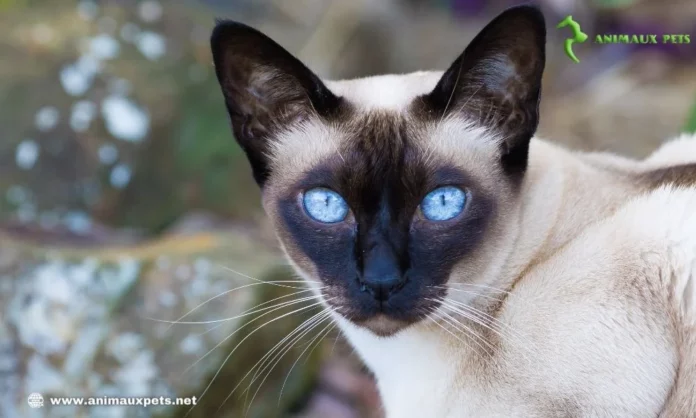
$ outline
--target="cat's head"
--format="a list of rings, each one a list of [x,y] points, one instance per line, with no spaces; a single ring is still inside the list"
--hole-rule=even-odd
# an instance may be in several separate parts
[[[527,164],[529,143],[537,128],[541,81],[545,60],[545,24],[541,11],[528,5],[506,10],[481,31],[445,73],[426,72],[334,82],[323,81],[277,43],[256,30],[237,22],[220,21],[210,38],[216,70],[236,138],[247,155],[257,182],[261,188],[265,210],[272,220],[286,254],[299,272],[312,281],[325,302],[344,318],[379,335],[390,335],[435,311],[451,283],[479,283],[482,287],[509,253],[517,226],[514,214]],[[460,294],[452,296],[465,302],[472,297]]]

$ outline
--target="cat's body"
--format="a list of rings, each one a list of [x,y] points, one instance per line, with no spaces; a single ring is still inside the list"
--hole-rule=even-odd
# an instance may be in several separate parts
[[[494,289],[482,287],[454,287],[451,292],[474,291],[483,295],[478,308],[495,318],[482,326],[459,319],[480,337],[452,335],[429,322],[417,324],[386,340],[337,316],[344,332],[376,377],[388,417],[684,417],[696,416],[696,398],[696,137],[684,137],[666,145],[645,161],[634,161],[610,155],[574,153],[537,139],[532,141],[528,179],[524,186],[519,224],[524,226]],[[680,171],[689,179],[675,182],[650,181],[651,174],[668,166]]]
[[[683,137],[642,162],[605,154],[577,154],[531,137],[536,132],[546,29],[540,11],[527,6],[507,10],[484,29],[447,71],[385,76],[325,83],[282,48],[255,30],[234,22],[220,22],[211,41],[218,76],[237,139],[248,155],[256,180],[262,189],[264,205],[290,262],[309,284],[376,377],[388,418],[546,417],[696,417],[696,139]]]

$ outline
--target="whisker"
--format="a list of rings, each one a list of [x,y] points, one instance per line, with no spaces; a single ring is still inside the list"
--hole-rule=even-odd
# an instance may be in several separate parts
[[[434,286],[432,287],[440,288],[444,289],[448,291],[452,291],[470,294],[474,295],[474,296],[498,302],[502,302],[504,300],[483,294],[474,290],[458,289],[453,288],[449,288],[442,286]]]
[[[167,328],[167,332],[174,324],[186,324],[180,321],[188,316],[206,304],[220,297],[238,290],[267,283],[253,283],[241,286],[223,292],[217,295],[212,297],[196,306],[186,313],[174,321],[160,320],[159,319],[143,317],[143,319],[146,319],[158,322],[168,323],[171,325]],[[299,292],[293,294],[309,291],[312,289],[304,289]],[[297,282],[295,281],[287,281],[290,282]]]
[[[498,334],[502,336],[502,330],[495,329],[490,325],[482,321],[480,316],[475,315],[477,314],[466,310],[463,310],[464,306],[459,307],[455,305],[450,302],[442,302],[452,311],[459,314],[475,323],[484,327],[489,330]]]
[[[504,327],[509,330],[509,332],[517,334],[517,332],[513,327],[497,318],[489,314],[474,307],[458,301],[449,299],[445,299],[450,303],[461,308],[470,312],[494,324],[497,324],[497,326]],[[521,338],[522,338],[520,334],[516,335]]]
[[[250,382],[246,392],[250,389],[251,385],[256,381],[260,373],[266,370],[266,365],[271,363],[277,358],[276,354],[281,351],[282,351],[286,343],[289,344],[295,342],[298,337],[301,338],[302,332],[322,321],[327,315],[328,310],[324,309],[299,325],[271,348],[249,371],[240,381],[237,386],[239,386],[247,376],[253,372],[252,381]]]
[[[473,307],[457,301],[451,300],[449,302],[469,312],[479,318],[489,321],[494,328],[492,328],[483,323],[471,318],[476,322],[482,325],[506,339],[508,343],[515,343],[515,346],[521,348],[529,354],[535,355],[533,348],[535,344],[512,327],[499,319]],[[520,353],[524,358],[526,360],[531,364],[531,359],[523,353]]]
[[[313,352],[328,335],[336,328],[337,324],[334,322],[332,322],[333,325],[329,330],[320,340],[315,343],[313,348],[312,348],[308,354],[308,355],[303,363],[304,365],[308,361],[311,356]],[[336,341],[334,337],[334,346]]]
[[[465,331],[466,334],[472,337],[475,337],[476,339],[471,338],[473,343],[474,343],[486,352],[490,356],[492,357],[495,349],[491,344],[469,327],[459,321],[455,318],[450,315],[446,312],[440,312],[445,316],[450,319],[459,331]],[[488,346],[492,351],[490,351],[476,340],[479,340]],[[444,304],[442,306],[452,310],[452,308]]]
[[[498,288],[488,285],[473,283],[448,283],[449,288],[450,287],[455,286],[465,286],[481,288],[507,294],[510,294],[511,292],[507,290]],[[442,287],[448,287],[446,286],[439,286]]]
[[[439,323],[436,319],[429,315],[429,316],[426,317],[431,320],[431,322],[441,328],[452,336],[461,342],[470,350],[472,350],[471,346],[465,341],[446,327]],[[433,315],[437,314],[439,318],[437,319],[442,319],[442,318],[441,314],[437,312],[433,312]]]
[[[233,269],[217,263],[217,266],[223,269],[233,273],[237,275],[257,282],[262,283],[274,285],[281,287],[295,288],[291,286],[279,285],[275,284],[283,281],[267,281],[249,276]],[[297,281],[304,283],[321,283],[316,281],[304,280],[305,279]]]
[[[224,360],[218,370],[208,384],[199,398],[200,399],[205,395],[214,381],[215,380],[226,363],[240,345],[260,329],[271,323],[293,314],[321,305],[322,301],[320,301],[284,314],[273,319],[256,328],[239,342],[228,355]],[[254,321],[255,321],[273,311],[269,311],[252,320],[248,323],[239,328],[214,347],[192,365],[184,371],[184,373],[204,358],[239,331]],[[193,410],[193,406],[184,417],[184,418]],[[280,307],[275,309],[281,309]]]
[[[256,377],[254,377],[245,391],[243,392],[248,394],[255,380],[257,380],[266,369],[267,371],[264,377],[258,385],[248,405],[250,409],[257,394],[273,370],[287,354],[296,344],[299,341],[305,336],[315,329],[326,320],[330,318],[331,311],[327,310],[324,310],[322,315],[319,320],[314,323],[295,337],[292,341],[288,342],[284,348],[277,351],[277,352],[273,359],[269,360],[268,364],[262,369],[257,370]]]
[[[306,297],[300,298],[293,301],[285,302],[269,307],[263,308],[250,312],[239,314],[235,316],[226,318],[206,321],[170,321],[151,319],[154,321],[166,323],[178,324],[185,325],[203,325],[214,324],[233,320],[238,319],[243,317],[279,306],[286,304],[291,304],[314,299],[318,297],[314,295]],[[201,335],[203,335],[211,330],[208,330]]]
[[[234,393],[249,375],[256,369],[266,363],[267,359],[286,341],[291,338],[298,332],[302,331],[306,327],[311,325],[316,321],[320,320],[322,316],[326,313],[327,309],[326,307],[319,312],[313,315],[294,328],[290,333],[277,343],[260,359],[256,363],[239,381],[236,385],[223,401],[220,407],[221,408]],[[257,376],[256,372],[253,377]],[[328,300],[334,300],[332,298]]]
[[[474,314],[488,317],[491,322],[496,324],[500,327],[504,327],[504,329],[490,329],[503,337],[503,332],[508,332],[507,338],[514,341],[508,341],[508,343],[514,342],[516,345],[524,350],[518,353],[529,365],[534,364],[532,359],[537,353],[532,349],[535,345],[532,341],[526,338],[509,325],[492,316],[473,307],[457,301],[450,300],[449,303],[454,303],[470,311]],[[579,401],[571,388],[569,391],[570,396],[577,402]],[[531,358],[526,354],[531,354]],[[476,322],[485,325],[475,320],[474,320]]]
[[[261,309],[257,309],[259,307],[278,300],[281,299],[297,295],[298,294],[312,291],[312,289],[307,289],[296,292],[278,297],[265,302],[260,303],[242,312],[242,315],[247,315],[263,311],[264,310],[283,305],[283,304],[287,302],[283,302]],[[220,324],[216,325],[197,335],[201,337],[212,331],[225,324]],[[302,298],[298,298],[294,301],[301,301],[307,299]]]
[[[509,343],[515,343],[516,346],[522,348],[530,354],[535,352],[527,345],[531,345],[528,340],[518,333],[512,327],[496,318],[472,307],[457,301],[450,300],[447,302],[455,306],[448,307],[468,319],[486,328],[500,336]],[[523,353],[519,354],[530,363],[530,358]],[[489,321],[489,324],[482,321],[484,320]]]
[[[264,371],[268,370],[270,371],[282,358],[285,354],[291,350],[294,345],[310,332],[324,321],[330,318],[331,311],[324,309],[315,320],[300,329],[296,329],[297,332],[292,333],[287,337],[291,337],[290,339],[286,338],[278,344],[274,348],[269,354],[271,354],[264,363],[260,364],[245,392],[249,392],[253,384],[260,376]]]
[[[315,338],[311,341],[307,348],[301,352],[296,361],[292,365],[285,378],[281,387],[278,399],[278,405],[280,408],[280,403],[285,386],[294,368],[298,362],[309,348],[313,347],[305,360],[305,362],[311,357],[312,353],[319,345],[323,340],[337,325],[331,321],[323,330],[319,332]],[[317,340],[316,344],[312,344],[314,340]]]

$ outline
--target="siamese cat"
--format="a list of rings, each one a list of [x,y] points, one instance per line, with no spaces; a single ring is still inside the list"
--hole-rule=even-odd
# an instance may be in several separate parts
[[[540,11],[531,5],[507,9],[484,28],[446,71],[377,76],[343,81],[323,81],[277,43],[253,28],[231,21],[219,21],[211,37],[214,62],[235,137],[247,155],[268,214],[288,259],[332,314],[339,327],[374,374],[388,418],[536,417],[696,417],[696,137],[682,136],[640,161],[602,153],[576,153],[534,137],[538,123],[541,84],[545,61],[546,24]]]

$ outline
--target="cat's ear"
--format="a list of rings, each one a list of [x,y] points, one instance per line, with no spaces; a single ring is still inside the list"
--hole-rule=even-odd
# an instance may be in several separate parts
[[[218,21],[211,37],[211,46],[216,73],[225,99],[235,137],[245,152],[251,164],[255,180],[262,187],[270,173],[268,154],[273,135],[313,115],[324,116],[338,107],[339,98],[330,92],[316,75],[280,45],[259,31],[243,24],[231,21]]]
[[[498,16],[480,32],[444,74],[433,91],[424,97],[430,112],[438,116],[457,112],[497,134],[501,140],[501,162],[507,172],[523,172],[526,168],[529,143],[537,128],[539,117],[538,111],[542,76],[545,64],[546,28],[544,18],[540,10],[532,6],[518,6],[507,10]]]

